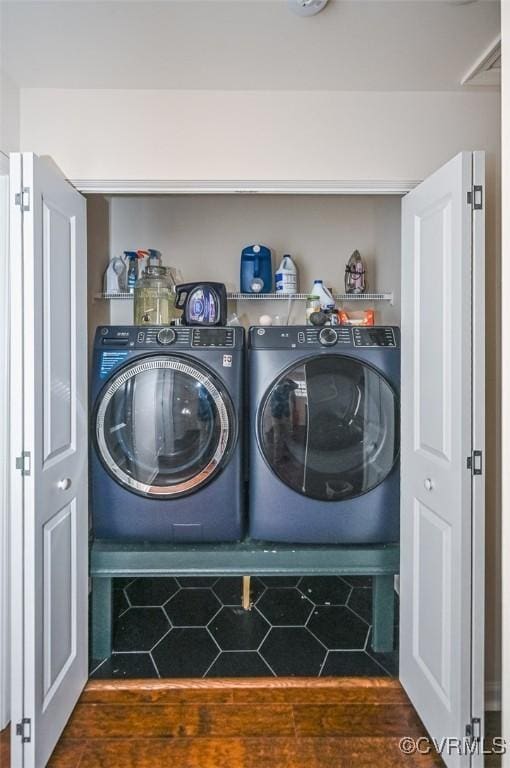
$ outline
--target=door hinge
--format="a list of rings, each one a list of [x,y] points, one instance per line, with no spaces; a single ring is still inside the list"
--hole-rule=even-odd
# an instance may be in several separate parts
[[[22,211],[30,211],[30,188],[24,187],[21,192],[15,194],[15,205],[21,207]]]
[[[20,722],[16,724],[16,735],[21,737],[23,743],[27,743],[31,742],[31,718],[23,718]]]
[[[473,210],[483,210],[483,186],[479,185],[475,185],[472,191],[467,191],[467,201],[468,205],[473,205]]]
[[[27,451],[23,451],[21,456],[16,457],[16,469],[20,471],[23,476],[31,476],[31,453]]]
[[[472,718],[470,723],[467,724],[465,730],[465,736],[469,739],[471,743],[476,742],[480,742],[482,737],[481,728],[481,718]]]
[[[476,450],[471,454],[473,455],[467,457],[467,469],[471,471],[473,475],[483,475],[483,456],[482,451]]]

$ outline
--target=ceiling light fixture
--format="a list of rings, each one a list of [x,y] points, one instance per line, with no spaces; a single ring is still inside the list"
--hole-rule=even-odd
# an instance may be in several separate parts
[[[328,0],[288,0],[288,4],[293,13],[300,16],[312,16],[317,14],[324,9],[328,2]]]

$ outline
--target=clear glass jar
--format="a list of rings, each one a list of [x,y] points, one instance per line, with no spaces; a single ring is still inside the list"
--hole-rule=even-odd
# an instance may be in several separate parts
[[[310,319],[310,315],[315,312],[319,312],[321,308],[320,303],[320,297],[316,295],[308,295],[306,301],[306,324],[311,325]]]
[[[175,308],[175,284],[166,267],[148,265],[136,284],[134,294],[134,325],[167,325],[180,314]]]

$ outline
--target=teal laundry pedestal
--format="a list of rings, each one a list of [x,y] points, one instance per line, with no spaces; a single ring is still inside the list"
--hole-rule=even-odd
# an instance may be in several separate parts
[[[377,545],[295,545],[245,541],[239,543],[186,545],[135,543],[96,540],[91,544],[90,572],[92,583],[92,656],[96,659],[108,657],[112,649],[112,579],[122,577],[129,577],[236,576],[373,576],[372,631],[372,647],[375,652],[387,652],[393,650],[394,612],[394,577],[399,571],[399,548],[397,544]]]

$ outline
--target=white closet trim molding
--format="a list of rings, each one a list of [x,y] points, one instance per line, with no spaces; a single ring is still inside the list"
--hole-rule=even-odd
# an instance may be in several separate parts
[[[2,426],[0,432],[0,730],[6,726],[10,718],[10,522],[10,489],[9,485],[10,467],[9,447],[10,443],[9,420],[9,345],[10,341],[9,302],[9,270],[10,266],[9,251],[9,165],[7,157],[0,151],[0,266],[2,277],[0,288],[0,424]]]
[[[495,39],[481,55],[476,60],[466,73],[461,81],[461,85],[498,87],[501,83],[501,35],[498,35]]]
[[[302,180],[276,180],[272,181],[256,180],[208,180],[96,180],[70,179],[71,184],[78,190],[86,194],[255,194],[314,194],[321,195],[336,194],[385,195],[389,194],[402,195],[412,190],[420,182],[416,180],[404,180],[400,181],[390,180],[367,181],[343,180],[334,181]]]

